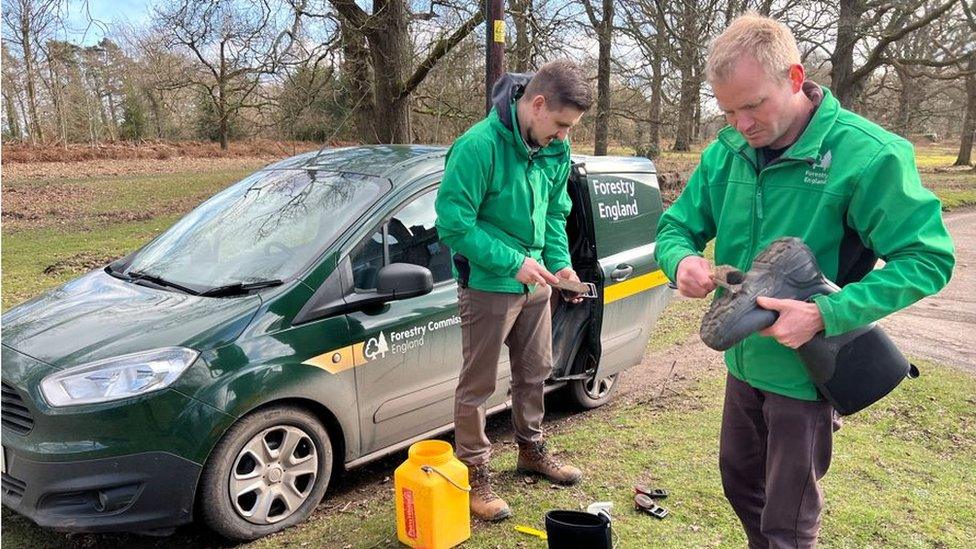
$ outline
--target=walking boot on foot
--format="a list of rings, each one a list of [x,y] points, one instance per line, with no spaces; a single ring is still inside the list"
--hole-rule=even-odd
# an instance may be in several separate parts
[[[554,483],[564,485],[574,485],[582,479],[582,472],[577,468],[570,465],[564,465],[558,462],[548,451],[544,441],[526,443],[518,442],[519,450],[517,471],[524,474],[531,473],[542,475]]]
[[[471,491],[470,496],[470,508],[472,513],[481,520],[493,522],[503,520],[511,515],[511,511],[506,502],[495,494],[491,488],[488,464],[469,466]]]

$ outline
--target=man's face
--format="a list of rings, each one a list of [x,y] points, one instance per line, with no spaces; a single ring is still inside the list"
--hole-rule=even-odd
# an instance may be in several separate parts
[[[717,101],[727,120],[747,141],[752,148],[768,147],[779,148],[791,144],[781,142],[798,115],[797,103],[793,100],[794,94],[800,92],[803,80],[802,66],[794,65],[791,69],[789,78],[785,75],[774,77],[768,76],[757,61],[749,56],[744,56],[736,62],[734,73],[726,81],[711,83]]]
[[[530,101],[530,117],[527,128],[528,140],[527,144],[533,147],[546,147],[553,139],[565,140],[569,132],[581,119],[584,112],[569,106],[550,111],[549,104],[543,95],[537,95]]]

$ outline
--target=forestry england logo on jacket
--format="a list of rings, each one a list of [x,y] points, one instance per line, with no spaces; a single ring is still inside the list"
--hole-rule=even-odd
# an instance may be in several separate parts
[[[805,183],[813,185],[823,185],[827,183],[829,169],[832,161],[832,152],[829,150],[819,156],[815,163],[813,163],[807,171],[805,177]]]

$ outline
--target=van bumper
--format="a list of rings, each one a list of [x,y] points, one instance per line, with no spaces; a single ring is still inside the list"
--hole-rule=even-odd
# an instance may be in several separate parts
[[[29,518],[40,526],[58,531],[79,532],[120,532],[165,533],[176,526],[191,521],[195,490],[202,469],[200,465],[166,452],[151,452],[99,459],[68,462],[42,462],[28,460],[9,447],[4,449],[6,470],[2,475],[3,505]]]

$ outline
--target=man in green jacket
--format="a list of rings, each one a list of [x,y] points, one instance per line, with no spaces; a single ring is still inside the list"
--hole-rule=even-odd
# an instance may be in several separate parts
[[[775,239],[786,236],[800,237],[813,251],[823,273],[843,288],[835,294],[818,296],[812,302],[759,298],[759,306],[779,312],[778,322],[725,352],[728,374],[720,444],[720,469],[726,496],[743,524],[751,547],[808,547],[816,544],[823,498],[817,482],[826,473],[831,457],[832,432],[840,425],[833,410],[818,394],[794,350],[822,330],[829,337],[871,323],[940,290],[948,281],[954,264],[952,243],[942,220],[940,201],[920,184],[911,143],[842,108],[828,90],[806,80],[795,39],[787,28],[775,20],[749,14],[736,19],[711,45],[705,73],[729,124],[702,153],[701,161],[681,196],[659,220],[656,256],[664,271],[685,296],[703,298],[714,289],[709,262],[700,255],[708,242],[715,239],[715,262],[748,271],[755,256]],[[879,256],[886,262],[883,268],[872,270]]]
[[[568,133],[592,104],[592,92],[579,68],[567,60],[546,63],[535,75],[505,74],[493,88],[493,107],[489,115],[456,140],[447,155],[445,171],[435,204],[439,238],[453,250],[462,332],[463,365],[455,395],[455,432],[458,458],[470,468],[471,511],[483,520],[501,520],[512,514],[507,504],[492,491],[489,478],[490,443],[485,434],[485,402],[495,391],[497,368],[503,343],[510,347],[512,416],[519,451],[518,470],[538,474],[562,484],[574,484],[582,478],[579,469],[558,463],[545,448],[541,424],[544,414],[544,383],[551,371],[552,349],[549,284],[564,279],[579,281],[572,268],[565,223],[572,205],[566,189],[571,164]]]

